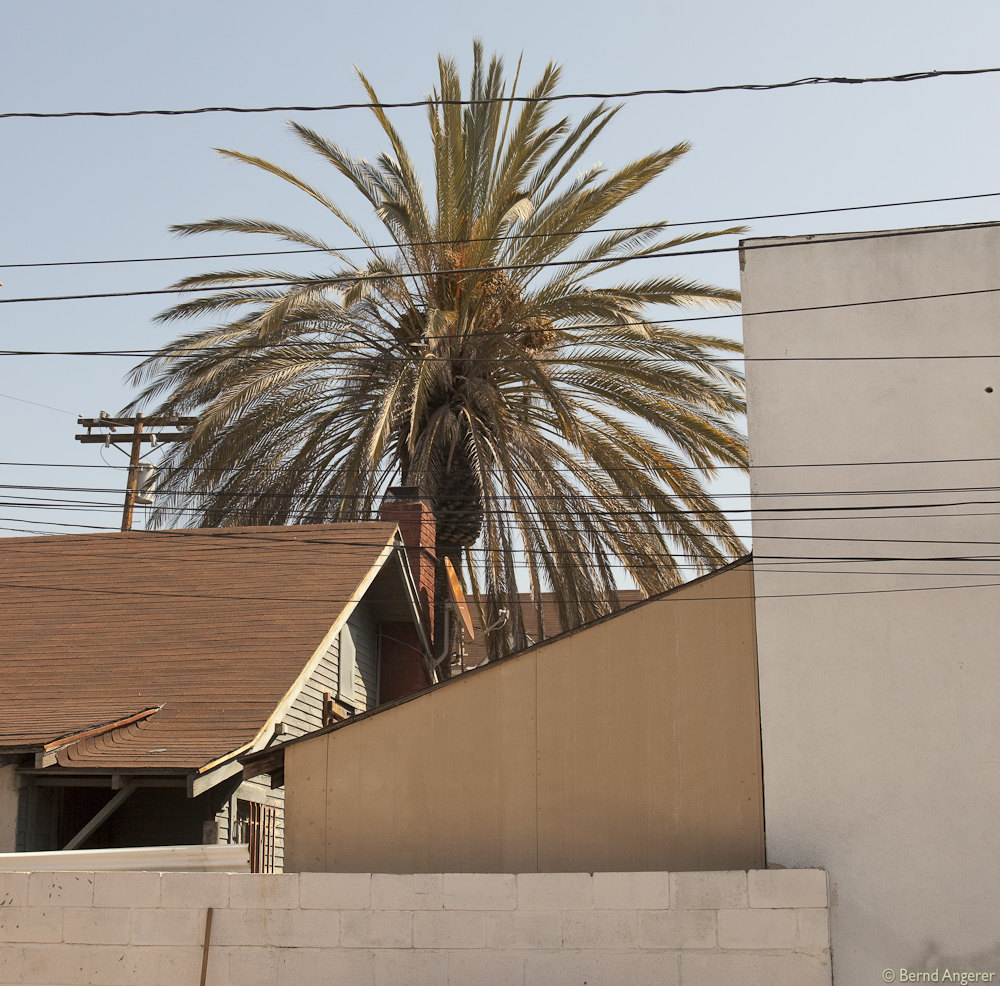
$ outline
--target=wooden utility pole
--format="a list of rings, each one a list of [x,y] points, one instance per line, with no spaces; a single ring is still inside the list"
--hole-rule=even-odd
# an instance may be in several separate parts
[[[198,421],[198,417],[186,417],[173,415],[146,417],[141,414],[131,417],[112,417],[103,412],[98,418],[78,418],[78,425],[87,428],[87,434],[79,434],[74,437],[82,443],[111,445],[132,444],[121,531],[131,530],[138,480],[141,446],[145,441],[153,445],[187,440]],[[183,428],[188,430],[156,433],[152,430],[158,427]],[[92,434],[93,428],[107,428],[107,433]],[[116,433],[119,427],[132,428],[131,432]]]

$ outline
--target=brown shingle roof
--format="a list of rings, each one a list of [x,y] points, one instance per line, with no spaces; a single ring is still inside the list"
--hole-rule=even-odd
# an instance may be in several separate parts
[[[250,742],[287,692],[395,534],[395,523],[369,523],[104,534],[0,539],[0,748],[38,746],[160,706],[161,710],[140,722],[83,740],[58,756],[65,766],[196,769]]]

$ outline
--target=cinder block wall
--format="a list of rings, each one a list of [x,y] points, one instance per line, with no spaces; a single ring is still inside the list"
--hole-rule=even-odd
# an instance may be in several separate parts
[[[268,986],[346,982],[363,986],[507,986],[720,986],[830,986],[826,874],[821,869],[679,873],[453,874],[301,874],[267,875],[196,873],[0,873],[0,984],[47,986],[176,986],[200,982],[208,908],[212,909],[207,986]]]

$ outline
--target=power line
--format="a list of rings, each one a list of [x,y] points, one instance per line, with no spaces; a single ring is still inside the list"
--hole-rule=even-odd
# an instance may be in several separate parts
[[[149,116],[179,116],[222,113],[253,114],[280,112],[327,112],[362,109],[377,110],[427,107],[546,103],[584,99],[590,100],[629,99],[649,96],[706,94],[741,91],[756,92],[822,85],[855,85],[879,83],[908,83],[946,77],[960,77],[1000,73],[1000,68],[967,69],[921,71],[884,76],[860,77],[807,77],[785,82],[731,84],[689,88],[654,88],[612,92],[585,92],[556,94],[543,97],[521,96],[514,95],[479,99],[456,99],[426,98],[421,100],[386,102],[360,102],[323,105],[292,105],[257,107],[214,106],[185,109],[167,109],[116,111],[11,112],[0,113],[0,119],[115,118]]]
[[[754,542],[765,540],[781,540],[835,542],[866,543],[934,544],[971,544],[979,546],[1000,546],[1000,541],[991,541],[952,539],[896,538],[881,538],[873,536],[861,537],[850,537],[815,535],[810,536],[781,534],[777,535],[770,535],[756,534],[752,537]]]
[[[184,294],[279,287],[313,286],[325,289],[336,289],[362,281],[371,283],[398,280],[413,280],[432,277],[452,277],[466,274],[528,271],[554,267],[592,266],[614,261],[631,262],[682,257],[724,254],[867,240],[991,228],[999,224],[994,221],[953,226],[876,232],[839,234],[773,243],[743,244],[739,246],[653,252],[624,257],[615,255],[600,258],[556,260],[389,273],[367,274],[360,272],[354,275],[338,274],[320,282],[311,278],[299,278],[193,287],[24,297],[0,299],[0,304],[8,304]]]
[[[901,555],[897,554],[875,555],[852,555],[754,554],[757,565],[787,564],[850,563],[856,562],[877,563],[897,562],[918,563],[947,563],[1000,562],[1000,552],[978,555]],[[976,541],[909,539],[851,538],[832,538],[812,537],[803,540],[819,541],[848,542],[864,544],[871,542],[920,545],[937,544],[955,544],[1000,547],[1000,541]],[[509,553],[516,556],[531,557],[569,556],[574,557],[589,557],[591,552],[582,549],[538,548],[513,547]],[[648,550],[641,553],[641,558],[660,558],[672,561],[683,558],[704,559],[700,553],[677,550]],[[474,552],[482,554],[507,554],[503,549],[471,548]],[[679,563],[672,567],[702,570],[704,564]],[[651,566],[612,562],[612,567],[626,569],[634,567],[645,568]],[[323,544],[357,545],[357,542],[328,541]],[[187,533],[206,534],[203,529],[190,529]],[[804,539],[788,537],[788,541]],[[0,518],[12,521],[20,518]],[[147,531],[142,533],[150,534],[161,533]],[[780,535],[770,539],[783,539]],[[65,526],[87,526],[83,525],[60,525]]]
[[[986,492],[999,491],[1000,485],[984,486],[919,487],[907,488],[785,491],[758,492],[753,494],[757,498],[876,496]],[[333,493],[269,492],[260,495],[273,499],[306,500],[310,502],[334,502],[369,501],[377,498],[369,494]],[[65,486],[23,484],[0,484],[0,490],[26,490],[36,492],[112,493],[122,492],[119,487]],[[179,488],[157,487],[156,495],[203,497],[243,497],[245,493]],[[567,497],[561,494],[539,494],[515,496],[505,495],[490,495],[490,501],[511,502],[565,501]],[[579,492],[579,497],[588,500],[632,500],[647,501],[650,497],[639,493],[616,493],[600,494]],[[484,498],[475,494],[447,496],[448,501],[477,503]],[[713,499],[746,499],[750,494],[745,492],[711,494]],[[768,511],[768,506],[757,506],[759,510]],[[637,509],[635,513],[646,513],[650,511]]]
[[[915,354],[872,356],[811,356],[747,357],[742,356],[720,357],[685,358],[686,354],[678,357],[632,357],[627,363],[654,366],[669,364],[697,362],[721,366],[733,363],[817,362],[859,362],[1000,359],[1000,353],[979,353],[975,354]],[[604,365],[611,357],[601,356],[535,357],[514,357],[506,356],[484,357],[426,357],[446,363],[490,363],[504,365],[533,364],[576,365]],[[158,356],[161,351],[121,350],[0,350],[0,357],[129,357],[133,358]],[[354,366],[363,361],[356,357],[322,357],[326,363]],[[193,359],[216,350],[209,348],[187,352],[182,358]],[[181,355],[167,354],[164,358],[179,359]]]
[[[170,262],[196,260],[312,254],[319,253],[323,254],[392,249],[402,247],[450,246],[484,242],[507,242],[551,236],[566,237],[624,232],[636,229],[659,228],[658,226],[598,227],[582,230],[566,231],[555,234],[538,232],[448,240],[411,241],[337,247],[296,249],[132,258],[0,264],[0,269],[7,269]],[[667,229],[692,226],[727,224],[782,218],[790,218],[837,213],[964,201],[1000,196],[1000,192],[964,195],[879,203],[715,219],[672,222],[667,225]]]
[[[781,569],[782,565],[840,565],[856,563],[875,564],[941,565],[946,563],[977,564],[999,562],[1000,555],[995,553],[987,555],[914,556],[899,555],[861,556],[754,555],[754,565],[758,571],[770,573],[844,575],[843,574],[920,577],[937,577],[945,575],[960,577],[974,577],[986,574],[981,571],[959,571],[946,573],[938,571],[887,571],[883,569],[847,570],[840,568]],[[704,571],[704,564],[676,561],[681,558],[698,558],[702,556],[689,552],[652,551],[643,553],[643,559],[662,558],[670,561],[673,570]],[[586,556],[587,552],[555,549],[551,551],[535,549],[514,548],[511,554],[527,558],[533,556]],[[628,564],[619,561],[611,563],[610,567],[619,570],[662,568],[662,563],[649,562]],[[271,571],[294,570],[299,563],[292,558],[271,564]],[[222,547],[244,550],[250,546],[230,542]],[[514,561],[514,568],[527,569],[531,567],[527,561]],[[323,545],[350,546],[351,542],[337,542],[326,540]],[[154,536],[160,533],[184,533],[180,532],[138,532],[147,536]],[[7,541],[16,553],[20,543]],[[69,557],[61,546],[60,558]],[[996,547],[998,542],[984,542]],[[916,541],[915,544],[935,543]],[[203,535],[202,531],[188,532]],[[83,557],[78,552],[74,557]]]
[[[6,399],[30,405],[63,413],[72,415],[72,412],[46,404],[37,402],[7,394],[0,393],[0,398]]]
[[[15,590],[35,590],[102,595],[151,597],[258,602],[263,600],[285,602],[315,602],[344,605],[355,600],[350,598],[283,596],[273,597],[257,595],[251,596],[199,593],[186,593],[132,589],[113,589],[90,587],[0,582],[0,588]],[[939,586],[917,586],[868,589],[781,593],[760,593],[720,596],[671,597],[665,594],[658,594],[641,601],[686,602],[731,601],[747,601],[783,598],[811,598],[915,592],[944,591],[962,589],[1000,588],[1000,582]],[[576,597],[576,601],[617,603],[617,598],[592,596]],[[372,602],[395,602],[391,600],[373,599]]]
[[[89,530],[96,530],[114,532],[120,532],[120,528],[116,526],[99,525],[91,524],[77,524],[66,522],[60,522],[45,520],[36,523],[43,523],[49,527],[82,528]],[[19,517],[0,517],[0,520],[11,522],[31,522]],[[2,543],[5,551],[9,544],[9,538]]]
[[[805,558],[797,559],[793,557],[753,558],[756,572],[771,574],[839,576],[843,575],[862,576],[928,578],[951,577],[959,578],[1000,577],[1000,573],[977,570],[949,571],[931,570],[921,571],[907,570],[823,568],[784,568],[785,565],[870,563],[874,564],[903,563],[924,563],[938,565],[948,563],[998,563],[1000,557],[994,555],[989,557],[923,558],[897,557],[873,558]],[[660,563],[648,563],[629,565],[618,563],[607,566],[613,569],[623,571],[663,569]],[[705,565],[687,563],[676,563],[671,566],[671,571],[695,572],[705,575]],[[278,572],[297,569],[295,561],[286,561],[275,566],[272,570]],[[530,570],[531,566],[526,562],[514,562],[513,567],[518,570]],[[575,596],[575,599],[601,600],[605,597]],[[70,557],[61,550],[60,559]],[[36,532],[41,536],[46,536],[44,532]],[[83,557],[78,553],[72,557]],[[19,530],[15,528],[0,529]],[[620,590],[625,592],[637,590]]]
[[[995,551],[988,554],[928,555],[849,555],[761,554],[755,551],[755,562],[758,566],[778,564],[856,563],[960,563],[1000,562],[1000,553]],[[932,544],[958,544],[1000,548],[1000,541],[980,541],[856,538],[828,538],[812,537],[803,540],[859,543],[884,542],[924,546]],[[702,553],[679,550],[648,550],[641,553],[642,558],[662,558],[672,561],[683,558],[698,559],[701,563],[679,563],[673,567],[702,570],[705,566]],[[516,556],[569,556],[590,558],[590,551],[583,549],[513,547],[509,553]],[[147,531],[139,532],[150,536],[162,533],[183,533],[203,536],[210,533],[212,529],[189,529],[185,531]],[[321,544],[343,546],[361,546],[360,542],[325,540]],[[478,554],[507,554],[506,550],[479,548],[469,549]],[[611,566],[625,569],[631,567],[650,567],[619,562]],[[222,547],[245,548],[242,544],[231,542]],[[279,568],[283,565],[295,565],[294,561],[275,562]],[[20,518],[0,518],[11,522]],[[277,537],[265,538],[268,541],[278,541]],[[308,540],[308,544],[316,544],[316,540]],[[790,536],[787,540],[802,540]]]
[[[773,555],[757,557],[756,563],[773,571],[775,564],[793,564],[844,563],[862,561],[873,563],[901,562],[912,563],[976,562],[1000,560],[997,556],[836,556]],[[262,533],[250,534],[244,529],[218,528],[202,530],[174,530],[138,532],[142,537],[158,540],[195,537],[200,541],[211,539],[218,542],[216,546],[226,549],[244,550],[253,546],[252,542],[289,543],[288,539],[277,535],[278,527],[272,535]],[[971,544],[996,546],[999,542],[981,541],[860,538],[814,538],[798,538],[798,540],[910,543],[917,544]],[[294,543],[304,545],[372,547],[369,543],[341,539],[299,536]],[[578,550],[551,550],[515,548],[513,553],[526,557],[534,555],[584,555],[588,553]],[[696,557],[690,552],[646,552],[645,557],[663,557],[672,560],[682,557]],[[940,576],[945,573],[908,571],[897,573],[882,572],[877,574]],[[675,563],[674,568],[702,570],[702,565]],[[16,551],[22,544],[17,540],[8,540],[4,549]],[[83,544],[90,538],[104,535],[81,534],[73,536]],[[827,574],[850,574],[841,569],[833,569]],[[60,524],[53,522],[52,526],[69,526],[84,527],[89,525]],[[488,554],[487,549],[479,548],[472,551],[481,555]],[[20,518],[5,518],[0,519],[24,523]],[[526,568],[528,563],[515,563],[516,567]],[[962,572],[954,575],[973,575],[977,573]],[[964,514],[958,516],[967,517],[980,515]],[[820,574],[814,568],[809,574]],[[625,569],[626,565],[611,566]],[[650,567],[645,564],[633,567]],[[66,544],[64,540],[54,544]]]
[[[1000,547],[1000,541],[984,540],[909,538],[851,537],[812,535],[774,534],[770,535],[755,533],[752,538],[754,543],[762,541],[792,541],[868,543],[917,544],[955,544]],[[62,523],[47,520],[37,522],[50,526],[70,527],[113,532],[120,532],[119,527],[111,526]],[[145,535],[152,535],[171,532],[154,529],[136,532]],[[0,516],[0,520],[26,522],[21,518]],[[671,552],[669,557],[692,557],[682,552]],[[772,557],[787,557],[785,556],[759,555],[757,560],[764,561]],[[189,529],[183,533],[188,533],[192,530],[202,534],[211,529]],[[32,530],[26,533],[46,534],[51,532]],[[7,527],[2,529],[11,530],[19,530]],[[513,549],[522,552],[526,549]],[[472,547],[472,551],[481,550]]]
[[[890,460],[875,460],[844,462],[831,462],[763,464],[754,463],[746,467],[721,465],[713,468],[717,470],[736,469],[742,471],[751,471],[764,469],[854,467],[912,465],[946,464],[996,462],[1000,461],[1000,457],[976,457],[972,458],[949,458]],[[6,461],[0,462],[0,466],[12,466],[56,468],[111,469],[121,470],[128,469],[127,465],[117,466],[109,464],[89,464],[71,463]],[[680,466],[676,468],[701,472],[696,466]],[[229,471],[220,468],[202,471]],[[276,466],[271,471],[280,471]]]
[[[873,565],[898,564],[904,563],[908,565],[975,564],[1000,562],[1000,555],[994,553],[987,555],[914,556],[899,555],[859,556],[754,555],[754,563],[757,571],[784,572],[788,574],[867,575],[893,575],[925,578],[946,575],[958,577],[983,576],[984,572],[966,570],[945,573],[937,570],[923,571],[888,571],[884,569],[848,570],[841,568],[798,568],[786,570],[780,568],[784,565],[838,565],[862,563]],[[635,569],[663,569],[663,563],[648,561],[644,559],[662,558],[671,562],[671,570],[704,572],[704,563],[677,561],[683,558],[701,559],[699,554],[688,552],[643,552],[643,563],[626,564],[620,561],[610,563],[611,568],[623,571]],[[532,549],[516,548],[511,553],[525,558],[541,555],[567,556],[583,555],[587,553],[556,549],[549,552]],[[300,563],[293,559],[285,559],[270,566],[272,571],[295,570]],[[514,568],[526,570],[532,566],[526,561],[513,561]],[[60,547],[60,558],[85,556],[80,553],[68,554]],[[225,546],[242,549],[247,546],[230,544]]]
[[[713,517],[723,513],[727,516],[752,514],[757,521],[766,523],[779,519],[823,521],[836,518],[815,516],[817,514],[858,515],[864,512],[872,512],[871,516],[858,516],[853,519],[900,519],[907,516],[917,517],[926,515],[886,515],[874,512],[889,510],[925,510],[972,506],[1000,506],[1000,499],[986,499],[920,503],[904,502],[884,504],[826,505],[791,507],[774,507],[758,506],[751,508],[679,508],[670,506],[662,509],[591,509],[586,513],[591,517],[646,517],[653,519],[664,515],[694,517]],[[103,511],[120,509],[120,505],[90,501],[67,501],[63,498],[31,498],[24,496],[16,500],[0,500],[0,506],[19,509],[54,509],[78,511],[86,510]],[[575,515],[564,510],[495,508],[485,507],[482,512],[488,517],[514,517],[551,518],[573,520]],[[177,505],[164,508],[168,514],[199,514],[205,508]],[[963,513],[955,515],[931,515],[932,517],[945,516],[977,516]],[[766,516],[773,514],[796,516],[777,518]],[[733,494],[742,499],[747,497],[742,494]]]
[[[831,564],[866,563],[874,564],[897,563],[915,563],[926,564],[999,562],[1000,555],[994,553],[989,555],[969,556],[824,556],[787,556],[781,555],[758,557],[755,562],[759,566],[763,563],[769,570],[774,571],[774,566],[788,564]],[[806,571],[796,569],[795,574],[801,571],[805,574],[871,574],[918,575],[923,576],[945,574],[938,572],[888,572],[881,570],[867,570],[863,572],[845,572],[841,569],[817,570]],[[965,575],[965,571],[948,574]]]

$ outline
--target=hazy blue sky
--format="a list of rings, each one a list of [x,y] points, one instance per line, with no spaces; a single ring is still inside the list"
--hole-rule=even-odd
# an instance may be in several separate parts
[[[781,81],[807,76],[874,76],[921,70],[988,67],[999,63],[1000,5],[993,0],[842,0],[834,5],[787,0],[560,4],[521,0],[491,5],[389,2],[370,6],[309,2],[178,0],[167,3],[37,1],[4,10],[0,111],[112,110],[223,105],[326,104],[364,99],[352,66],[365,70],[384,100],[421,99],[433,86],[439,50],[468,65],[474,36],[514,64],[523,51],[522,79],[534,82],[549,59],[564,65],[563,91],[603,91]],[[613,166],[651,149],[690,139],[695,149],[621,216],[622,221],[694,220],[1000,191],[997,116],[1000,75],[913,83],[806,88],[781,92],[646,97],[631,100],[592,157]],[[268,248],[244,236],[177,240],[166,231],[171,223],[240,214],[298,223],[334,242],[350,241],[301,195],[253,169],[224,161],[211,148],[226,147],[254,153],[303,171],[338,197],[343,187],[331,170],[302,152],[283,127],[285,115],[304,120],[354,152],[372,157],[384,148],[364,110],[331,113],[57,120],[0,120],[1,264],[127,258]],[[123,380],[133,361],[120,358],[0,358],[0,405],[6,413],[0,461],[98,464],[101,449],[74,443],[75,415],[119,410],[133,395]],[[172,334],[151,321],[169,297],[0,305],[4,349],[156,348]],[[159,288],[212,262],[0,269],[0,298]],[[754,222],[753,235],[779,235],[1000,219],[1000,198],[965,203]],[[3,506],[0,530],[72,531],[56,523],[118,526],[118,494],[67,494],[108,502],[112,509],[85,515]],[[3,465],[3,484],[113,486],[121,475],[107,471]],[[711,260],[660,261],[662,269],[738,286],[738,257],[728,254]],[[425,112],[411,109],[393,113],[412,146],[423,148]],[[9,499],[66,495],[14,489]],[[589,103],[563,103],[563,110],[577,117]],[[746,486],[727,482],[719,490],[736,493]],[[111,449],[108,462],[125,461]]]

